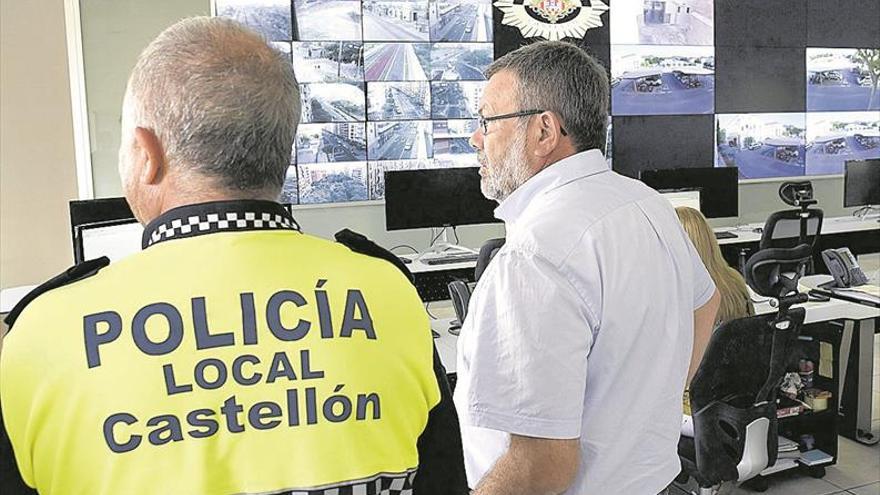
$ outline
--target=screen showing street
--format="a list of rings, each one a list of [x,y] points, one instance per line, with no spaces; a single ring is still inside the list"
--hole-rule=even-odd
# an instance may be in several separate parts
[[[611,47],[611,73],[612,111],[614,115],[700,114],[714,113],[715,80],[714,73],[714,47],[707,46],[619,45]]]
[[[807,113],[806,174],[813,175],[843,174],[844,162],[850,160],[861,160],[880,157],[880,111],[872,112],[835,112]]]
[[[741,179],[801,176],[805,175],[805,113],[773,113],[771,114],[720,114],[716,116],[716,166],[738,166]]]
[[[371,200],[384,198],[384,170],[479,166],[468,140],[476,128],[476,116],[485,81],[484,72],[494,58],[492,0],[215,0],[215,14],[235,19],[265,36],[294,69],[301,93],[301,119],[282,196],[285,202],[306,204]]]
[[[634,1],[615,2],[611,11],[610,28],[610,39],[612,44],[693,45],[714,45],[714,0],[650,0]]]
[[[880,110],[880,94],[878,94],[878,78],[871,75],[880,73],[880,49],[867,48],[855,49],[806,48],[807,87],[807,111],[857,111]]]

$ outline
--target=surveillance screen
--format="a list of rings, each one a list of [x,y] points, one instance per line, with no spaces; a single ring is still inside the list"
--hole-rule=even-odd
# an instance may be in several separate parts
[[[439,119],[476,118],[478,114],[480,97],[486,84],[486,81],[468,81],[448,82],[431,82],[432,94],[432,119]]]
[[[365,41],[429,41],[428,0],[363,0],[363,37]]]
[[[424,81],[428,79],[431,64],[430,55],[431,45],[426,43],[366,43],[364,52],[365,68],[365,80],[370,81]]]
[[[368,120],[407,120],[426,119],[430,118],[430,87],[428,82],[367,82]]]
[[[301,124],[298,129],[295,143],[296,155],[296,162],[300,164],[339,162],[366,161],[366,153],[365,124],[361,122],[353,122],[351,123],[308,124]]]
[[[880,157],[880,111],[875,112],[833,112],[807,113],[806,173],[810,175],[842,174],[847,160],[861,160]]]
[[[431,68],[431,80],[485,80],[484,73],[493,60],[493,49],[491,44],[481,43],[433,43],[430,50]]]
[[[302,106],[301,123],[361,121],[365,121],[365,104],[364,83],[320,83],[300,84]]]
[[[694,45],[714,45],[714,0],[650,0],[638,1],[631,1],[616,2],[610,12],[610,38],[612,44]]]
[[[716,167],[738,167],[741,179],[801,176],[805,175],[805,113],[776,113],[774,114],[720,114],[716,116]]]
[[[301,41],[328,41],[347,40],[358,41],[362,40],[361,0],[294,0],[293,6],[297,29],[293,39]]]
[[[688,46],[624,45],[611,47],[611,63],[612,111],[614,115],[702,114],[714,113],[714,48],[710,46]]]
[[[433,142],[434,158],[440,168],[453,167],[473,167],[479,165],[475,151],[469,142],[471,136],[476,130],[479,123],[475,120],[456,120],[438,121],[434,120],[433,125]]]
[[[261,32],[293,67],[300,89],[301,117],[282,194],[284,201],[303,204],[355,201],[384,198],[384,169],[479,166],[467,139],[476,127],[477,109],[486,83],[484,72],[494,59],[492,0],[215,0],[215,15],[234,18]]]
[[[298,179],[296,166],[292,165],[286,171],[285,179],[279,201],[282,203],[297,204],[299,203],[298,194]]]
[[[286,41],[291,40],[291,4],[289,0],[215,0],[216,15],[233,19],[247,26],[263,35],[268,41]]]
[[[871,66],[877,71],[877,64],[880,59],[880,49],[875,48],[847,49],[806,48],[807,89],[807,111],[857,111],[880,110],[880,94],[878,94],[878,80],[871,77]]]
[[[384,160],[404,160],[433,158],[432,121],[401,121],[397,122],[367,122],[367,153],[369,161]]]
[[[391,161],[369,162],[369,196],[371,200],[379,200],[384,199],[385,193],[385,186],[384,175],[385,171],[398,170],[410,170],[439,168],[437,164],[431,160],[405,160],[401,161]]]
[[[333,42],[294,42],[291,49],[293,66],[299,83],[332,82],[362,82],[364,78],[363,63],[363,44],[359,42],[348,42],[337,41]]]
[[[367,183],[367,167],[365,162],[353,162],[351,163],[332,163],[298,164],[299,174],[299,203],[304,204],[331,203],[358,201],[364,201],[368,199]]]
[[[468,42],[472,41],[481,42],[491,42],[493,38],[492,9],[491,0],[430,0],[431,15],[430,40],[435,41]]]

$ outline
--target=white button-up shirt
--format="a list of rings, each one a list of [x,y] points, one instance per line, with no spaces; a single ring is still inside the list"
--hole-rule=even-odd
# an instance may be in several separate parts
[[[646,185],[610,171],[600,151],[592,149],[561,160],[535,175],[500,204],[495,215],[506,223],[507,242],[490,263],[474,291],[458,343],[456,403],[461,425],[469,485],[474,488],[508,447],[510,434],[555,439],[581,438],[580,470],[567,494],[657,494],[680,472],[677,451],[682,409],[681,399],[692,350],[694,311],[710,299],[715,287],[670,204]]]

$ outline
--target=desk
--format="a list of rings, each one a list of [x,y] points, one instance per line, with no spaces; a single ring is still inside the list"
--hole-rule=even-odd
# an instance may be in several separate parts
[[[871,435],[872,368],[873,336],[880,310],[862,305],[837,299],[824,302],[810,302],[796,306],[805,308],[805,324],[841,321],[841,347],[839,356],[840,374],[838,394],[841,417],[841,434],[862,443],[875,444],[877,436]],[[456,374],[457,337],[448,332],[452,317],[443,317],[431,321],[431,326],[440,336],[435,341],[438,353],[449,374]],[[757,302],[754,307],[759,315],[777,311],[767,302]],[[443,316],[452,316],[451,306],[432,309],[433,313]],[[770,300],[756,295],[755,300]]]
[[[820,254],[822,250],[832,248],[848,247],[854,255],[880,252],[880,223],[877,219],[863,220],[856,217],[847,216],[845,217],[830,217],[823,220],[821,234],[814,253],[814,265],[817,272],[822,273],[827,273]],[[717,232],[731,232],[738,236],[734,238],[718,239],[718,243],[727,262],[733,267],[740,268],[741,256],[747,259],[749,253],[757,251],[762,234],[753,231],[763,227],[764,223],[754,223],[737,227],[726,227],[713,229]]]

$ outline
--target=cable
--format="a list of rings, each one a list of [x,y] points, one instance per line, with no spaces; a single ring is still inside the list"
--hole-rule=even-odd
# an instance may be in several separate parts
[[[455,239],[455,243],[456,245],[460,245],[459,235],[458,237],[456,226],[454,226],[453,224],[452,229]]]
[[[398,245],[389,249],[392,253],[395,249],[402,248],[406,248],[411,249],[414,253],[418,254],[419,252],[417,249],[409,245]]]
[[[429,315],[431,319],[436,320],[439,318],[432,314],[429,308],[431,302],[427,302],[426,304],[425,302],[425,309],[428,315]]]
[[[445,231],[445,227],[443,227],[437,235],[433,235],[433,233],[434,229],[432,227],[432,236],[433,236],[431,241],[429,247],[433,247],[437,240],[442,236]]]

